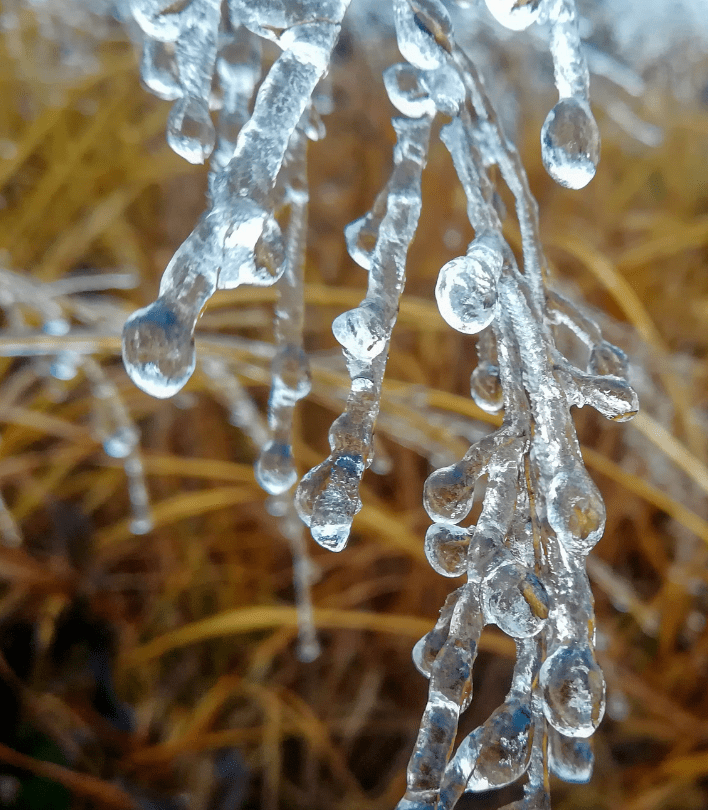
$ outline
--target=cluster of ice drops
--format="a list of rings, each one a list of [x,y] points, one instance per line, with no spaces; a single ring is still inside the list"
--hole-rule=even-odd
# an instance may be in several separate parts
[[[588,404],[613,421],[629,419],[637,412],[637,397],[627,381],[627,359],[576,306],[547,287],[547,266],[539,239],[537,209],[516,149],[503,132],[473,61],[456,45],[449,13],[439,0],[392,0],[398,46],[405,61],[387,68],[383,78],[390,100],[403,116],[392,120],[397,137],[391,176],[368,213],[346,227],[349,255],[368,272],[368,290],[361,305],[336,317],[332,331],[342,347],[352,384],[345,409],[329,429],[330,456],[301,479],[294,496],[296,510],[319,544],[338,552],[345,547],[354,516],[361,507],[358,484],[373,458],[372,444],[390,341],[404,284],[406,257],[421,211],[421,179],[434,120],[439,113],[450,121],[439,131],[467,197],[468,214],[475,236],[464,254],[442,267],[435,291],[441,315],[454,330],[477,335],[479,361],[471,379],[471,397],[487,413],[503,412],[503,425],[472,446],[459,462],[431,473],[422,498],[432,522],[424,542],[430,565],[443,576],[468,578],[444,602],[437,625],[414,647],[414,663],[430,681],[429,697],[408,769],[407,790],[398,808],[449,810],[464,792],[507,786],[527,773],[523,798],[509,808],[548,808],[548,774],[579,783],[590,778],[593,757],[589,739],[603,716],[606,685],[595,658],[593,602],[583,561],[604,531],[605,507],[583,464],[569,408]],[[132,0],[132,13],[145,34],[142,73],[147,86],[173,103],[166,135],[174,150],[193,163],[212,159],[208,209],[166,268],[156,302],[130,316],[124,328],[123,357],[129,375],[147,393],[167,398],[181,389],[196,367],[194,332],[200,313],[216,290],[246,285],[276,285],[279,295],[275,316],[276,340],[268,418],[270,433],[257,464],[257,480],[271,495],[282,496],[298,482],[291,451],[293,408],[310,390],[308,363],[303,347],[303,272],[308,198],[306,144],[325,135],[318,113],[318,84],[326,73],[348,0],[230,0],[222,14],[222,0]],[[565,187],[581,188],[593,177],[599,154],[599,134],[588,103],[588,75],[581,49],[574,0],[486,0],[490,13],[507,28],[522,29],[538,21],[547,23],[559,100],[546,117],[541,135],[543,159],[550,174]],[[506,702],[454,749],[459,716],[472,699],[472,669],[482,628],[491,622],[515,640],[519,652]],[[513,195],[522,236],[523,273],[502,234],[498,198],[487,171],[495,165]],[[554,328],[569,327],[587,347],[587,368],[577,368],[555,347]],[[283,51],[261,80],[260,38],[274,41]],[[475,498],[485,486],[477,525],[465,525]],[[210,110],[219,110],[216,128]]]

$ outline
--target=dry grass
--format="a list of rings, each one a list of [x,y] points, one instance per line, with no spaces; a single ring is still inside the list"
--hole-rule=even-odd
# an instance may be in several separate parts
[[[430,466],[421,453],[399,443],[411,424],[432,444],[460,456],[467,449],[453,418],[486,419],[465,396],[475,342],[446,328],[430,301],[436,272],[468,236],[464,206],[443,148],[432,151],[425,187],[427,207],[414,248],[389,370],[380,429],[380,449],[391,461],[389,473],[365,477],[364,502],[348,550],[335,556],[310,545],[319,577],[314,587],[315,615],[325,649],[315,664],[297,662],[289,550],[252,477],[254,447],[228,421],[198,374],[177,402],[156,402],[132,387],[116,359],[118,339],[110,336],[101,342],[101,359],[141,427],[157,528],[144,539],[130,535],[124,474],[102,451],[91,430],[91,402],[84,380],[50,383],[30,361],[0,360],[0,485],[27,539],[23,550],[0,550],[0,639],[13,668],[0,658],[2,693],[12,719],[0,736],[0,759],[17,774],[35,773],[66,786],[76,807],[130,807],[148,793],[164,808],[170,795],[187,792],[192,809],[227,810],[213,765],[217,751],[236,751],[251,775],[244,807],[388,809],[403,792],[404,771],[428,688],[409,661],[412,642],[426,632],[451,586],[430,570],[421,551],[426,522],[419,493]],[[525,151],[532,187],[540,201],[544,240],[559,277],[572,280],[585,298],[625,326],[614,331],[645,368],[643,414],[631,426],[606,424],[591,414],[577,414],[587,462],[607,501],[608,527],[591,567],[611,710],[596,737],[596,775],[589,786],[554,786],[554,807],[624,810],[700,810],[708,805],[708,466],[705,414],[708,403],[708,115],[704,109],[679,109],[666,99],[659,114],[667,139],[659,150],[636,150],[608,125],[599,175],[579,194],[554,187],[541,169],[534,124]],[[204,206],[205,171],[185,165],[163,142],[167,104],[153,100],[140,88],[132,50],[117,37],[101,46],[99,73],[47,89],[27,58],[19,62],[0,52],[0,129],[11,141],[0,164],[0,241],[9,265],[47,281],[86,267],[138,267],[143,281],[125,310],[153,299],[161,270]],[[329,140],[311,148],[313,202],[307,276],[307,346],[317,352],[335,347],[329,328],[333,316],[360,300],[364,277],[343,251],[342,227],[368,207],[385,174],[392,138],[379,85],[356,58],[334,76],[338,111],[328,120]],[[220,294],[203,319],[202,344],[219,352],[214,331],[270,342],[273,294],[266,289]],[[321,362],[315,367],[313,395],[302,410],[294,446],[303,472],[324,457],[326,428],[340,407],[346,377]],[[514,649],[502,636],[486,630],[475,676],[476,697],[462,732],[484,719],[504,698]],[[96,681],[88,664],[96,635],[115,644],[114,677],[118,700],[135,710],[132,731],[110,724],[97,704]],[[267,359],[247,350],[229,353],[260,406],[267,396]],[[54,766],[35,748],[16,753],[29,730],[55,745]],[[23,20],[28,55],[35,40],[31,20]],[[464,806],[497,807],[494,793]],[[422,405],[449,416],[438,423],[420,412]],[[233,759],[232,787],[243,780]]]

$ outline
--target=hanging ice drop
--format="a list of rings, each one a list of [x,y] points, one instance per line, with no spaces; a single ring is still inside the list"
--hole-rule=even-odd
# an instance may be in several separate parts
[[[544,626],[549,613],[549,597],[543,584],[533,572],[514,562],[510,562],[497,568],[483,583],[482,592],[482,600],[486,618],[497,625],[505,633],[514,638],[526,638],[536,635]]]
[[[570,468],[563,468],[552,479],[547,497],[546,506],[548,521],[562,544],[573,555],[586,555],[603,535],[606,513],[604,503],[597,488],[583,467],[578,464]]]
[[[496,238],[490,234],[482,234],[471,243],[465,256],[456,258],[447,263],[440,271],[435,292],[439,310],[442,316],[450,326],[461,332],[468,334],[476,334],[490,324],[496,315],[497,307],[497,283],[502,267],[502,255],[496,248]]]
[[[594,176],[599,159],[600,149],[600,136],[598,127],[587,104],[573,97],[560,99],[547,115],[541,134],[542,158],[547,171],[556,182],[565,187],[572,189],[580,189],[587,185]]]
[[[543,0],[485,0],[488,9],[498,22],[511,30],[519,31],[527,28],[538,19]]]
[[[167,140],[171,148],[188,162],[195,164],[202,164],[209,156],[213,150],[216,138],[214,125],[212,121],[206,101],[202,99],[193,97],[185,97],[177,100],[173,106],[168,119],[167,130]]]
[[[452,524],[442,523],[434,523],[428,529],[425,540],[425,550],[426,556],[432,568],[442,576],[453,577],[462,575],[466,569],[467,550],[470,542],[470,536],[468,530]]]

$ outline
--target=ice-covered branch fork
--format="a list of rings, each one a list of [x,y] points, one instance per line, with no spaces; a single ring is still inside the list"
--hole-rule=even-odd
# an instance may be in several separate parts
[[[294,497],[298,513],[321,545],[338,552],[345,547],[360,503],[359,484],[373,457],[373,440],[391,338],[404,285],[406,260],[422,208],[421,178],[437,114],[450,120],[440,132],[463,188],[474,236],[465,253],[442,267],[435,290],[440,313],[452,328],[477,337],[478,364],[471,377],[471,395],[483,410],[504,413],[502,427],[476,443],[458,463],[433,472],[425,484],[424,506],[433,522],[424,540],[427,558],[439,574],[468,578],[446,601],[436,626],[413,650],[417,666],[430,680],[429,698],[408,770],[408,788],[399,808],[450,810],[463,792],[502,787],[528,773],[521,809],[548,807],[548,769],[570,782],[589,779],[593,756],[588,741],[604,712],[604,680],[595,660],[593,602],[583,562],[605,528],[604,504],[583,463],[569,408],[588,404],[613,421],[632,418],[638,407],[623,352],[603,340],[596,323],[549,287],[535,203],[516,147],[505,136],[474,62],[455,44],[450,16],[439,0],[392,0],[398,48],[406,61],[383,72],[390,101],[404,117],[392,121],[397,137],[391,176],[368,213],[346,228],[348,253],[368,274],[368,290],[360,305],[334,319],[333,332],[343,349],[351,383],[345,410],[330,427],[330,456],[304,476]],[[163,97],[175,100],[167,136],[176,151],[194,162],[203,162],[214,149],[208,210],[167,267],[156,302],[132,315],[124,327],[125,366],[136,383],[154,396],[169,397],[183,386],[195,368],[194,328],[213,291],[245,284],[278,284],[275,355],[269,411],[270,436],[257,465],[258,482],[273,495],[285,494],[297,480],[291,449],[293,408],[309,391],[309,372],[303,348],[303,277],[307,204],[306,137],[316,141],[322,133],[311,98],[328,65],[348,3],[334,0],[230,0],[228,15],[221,15],[221,0],[193,0],[176,11],[170,0],[133,0],[134,15],[147,35],[142,68],[146,83]],[[599,133],[589,108],[588,81],[573,0],[486,0],[496,20],[517,30],[538,21],[548,23],[559,100],[548,114],[541,133],[543,160],[550,174],[565,187],[581,188],[593,177],[599,155]],[[459,716],[472,699],[472,668],[481,631],[490,622],[516,640],[518,655],[509,696],[500,708],[453,751]],[[499,200],[487,170],[495,165],[514,198],[522,238],[523,270],[503,236]],[[576,368],[556,347],[555,328],[568,326],[588,348],[585,369]],[[283,49],[260,86],[250,120],[246,111],[259,76],[258,36],[274,41]],[[222,88],[220,104],[211,97],[214,71]],[[468,521],[476,496],[482,507],[474,526]],[[222,107],[216,132],[209,107]]]

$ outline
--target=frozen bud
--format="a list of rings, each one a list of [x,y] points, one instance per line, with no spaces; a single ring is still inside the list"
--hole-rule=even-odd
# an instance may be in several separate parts
[[[587,104],[573,97],[561,98],[548,114],[542,128],[541,139],[543,163],[551,177],[562,186],[573,189],[580,189],[587,185],[594,176],[599,159],[600,149],[600,137],[597,125]]]
[[[434,523],[427,531],[425,541],[425,553],[432,568],[442,576],[455,577],[462,575],[465,571],[467,566],[466,559],[467,550],[470,542],[470,537],[467,530],[453,524],[445,523]]]
[[[560,733],[570,737],[589,737],[597,728],[603,716],[605,707],[605,681],[591,649],[587,643],[572,642],[567,645],[559,646],[544,662],[540,671],[540,684],[543,696],[543,711],[550,724]]]
[[[511,562],[497,568],[484,582],[482,588],[483,607],[487,620],[496,624],[506,634],[515,638],[526,638],[536,635],[544,626],[549,613],[549,597],[543,584],[533,572],[515,562]]]
[[[538,20],[541,8],[541,0],[486,0],[487,8],[497,21],[507,28],[516,31],[524,30]]]
[[[553,477],[547,497],[546,506],[548,521],[563,546],[572,554],[587,554],[601,538],[604,530],[606,513],[604,503],[597,488],[585,470],[579,464],[569,469],[565,467]]]
[[[497,309],[497,283],[502,267],[502,253],[496,249],[495,240],[487,234],[483,234],[471,243],[465,256],[458,257],[445,264],[439,274],[435,292],[439,310],[442,316],[450,326],[463,333],[476,334],[489,325],[495,317]]]
[[[480,362],[472,373],[470,380],[470,389],[472,398],[477,406],[488,413],[494,414],[499,412],[504,406],[503,392],[498,367],[488,363]]]

